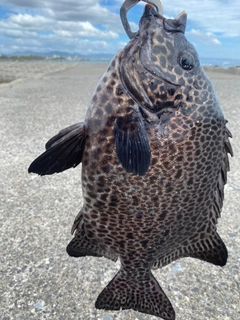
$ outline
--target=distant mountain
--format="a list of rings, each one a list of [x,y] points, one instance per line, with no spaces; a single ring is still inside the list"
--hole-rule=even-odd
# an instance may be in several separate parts
[[[8,58],[8,56],[3,54],[0,54],[0,59],[4,59]]]
[[[11,54],[0,54],[0,59],[6,59],[8,58],[25,60],[25,56],[27,60],[46,59],[63,59],[75,61],[103,61],[109,61],[113,58],[114,54],[112,53],[107,54],[105,53],[101,53],[83,54],[73,53],[58,51],[54,51],[41,53],[37,53],[28,51],[29,52],[15,52]],[[217,66],[221,67],[228,68],[236,66],[240,66],[240,58],[235,59],[209,58],[201,58],[201,64],[204,66],[209,66],[213,67]]]
[[[116,54],[91,54],[86,57],[88,57],[92,60],[111,60],[114,56]]]

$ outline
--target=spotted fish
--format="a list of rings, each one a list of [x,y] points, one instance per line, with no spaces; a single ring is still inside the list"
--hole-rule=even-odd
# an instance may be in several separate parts
[[[109,310],[132,309],[168,320],[175,320],[175,312],[169,300],[152,274],[151,269],[161,268],[179,258],[188,257],[196,258],[220,266],[225,266],[228,256],[227,249],[216,230],[216,226],[223,204],[224,192],[229,166],[228,153],[233,155],[229,140],[231,136],[211,83],[200,64],[195,48],[185,39],[186,13],[182,12],[174,19],[166,19],[155,10],[154,6],[146,5],[140,24],[139,31],[126,47],[117,53],[98,85],[90,103],[85,120],[61,131],[46,143],[46,151],[30,165],[29,172],[45,175],[63,171],[82,163],[82,183],[84,203],[74,222],[72,230],[74,237],[67,247],[68,255],[75,257],[91,256],[105,257],[114,261],[120,258],[121,266],[119,271],[97,298],[95,308]]]

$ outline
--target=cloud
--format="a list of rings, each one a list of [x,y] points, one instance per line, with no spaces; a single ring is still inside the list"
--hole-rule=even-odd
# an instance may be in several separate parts
[[[66,52],[70,54],[76,53],[81,54],[89,54],[99,52],[99,47],[101,53],[106,53],[113,52],[113,46],[106,41],[102,40],[96,40],[96,41],[85,39],[76,39],[72,37],[63,37],[57,34],[50,34],[48,35],[44,35],[40,38],[39,36],[27,38],[21,37],[14,39],[8,38],[4,44],[13,51],[11,52],[22,52],[43,53],[57,51],[62,52]],[[4,53],[4,48],[2,44],[0,44],[0,51]]]
[[[53,26],[53,33],[60,34],[64,37],[65,36],[70,37],[68,36],[75,37],[88,38],[109,39],[107,40],[113,39],[117,39],[119,35],[115,32],[111,31],[104,31],[100,30],[92,25],[90,22],[86,21],[86,22],[64,21],[59,21],[56,25],[57,26]]]
[[[100,5],[98,0],[84,0],[79,1],[73,0],[57,0],[59,1],[51,0],[0,0],[0,4],[4,4],[16,13],[19,13],[19,9],[22,10],[26,10],[26,8],[35,12],[41,10],[42,14],[56,21],[88,21],[93,24],[97,24],[108,25],[114,27],[117,25],[120,26],[120,20],[119,16],[115,13]]]
[[[31,28],[32,26],[36,27],[34,28],[45,25],[49,23],[50,21],[50,20],[42,16],[36,15],[37,16],[33,16],[28,14],[12,14],[7,21],[9,23],[10,23],[27,28]]]
[[[177,14],[184,10],[187,12],[189,21],[192,21],[197,27],[206,32],[215,33],[220,33],[224,37],[232,36],[239,37],[240,35],[240,0],[230,0],[226,1],[218,0],[207,0],[197,1],[199,0],[183,1],[175,0],[169,1],[165,0],[167,1],[163,1],[164,5],[164,15],[170,14],[169,15]]]
[[[122,26],[119,15],[119,10],[124,0],[4,0],[0,0],[0,31],[0,53],[12,53],[17,47],[17,51],[26,51],[43,52],[57,50],[78,53],[99,52],[116,52],[128,39]],[[162,0],[163,4],[165,17],[176,17],[183,9],[188,13],[187,36],[191,42],[195,42],[202,55],[205,51],[213,56],[230,52],[233,57],[240,52],[240,0],[234,0],[193,0],[189,1],[183,0]],[[145,3],[141,1],[129,14],[130,24],[133,30],[138,30],[138,23]],[[227,47],[225,43],[229,45],[230,41],[235,46]]]
[[[221,43],[213,33],[209,32],[203,32],[199,30],[198,30],[193,29],[188,32],[186,32],[186,35],[190,37],[196,41],[198,41],[197,40],[205,45],[217,45],[217,46],[221,45]]]
[[[5,18],[0,20],[1,37],[5,37],[1,46],[2,52],[9,53],[17,48],[20,51],[32,51],[36,52],[56,50],[67,51],[76,51],[80,49],[81,53],[85,53],[94,50],[110,50],[112,46],[106,46],[107,41],[117,40],[119,36],[118,32],[122,29],[120,18],[114,13],[103,7],[101,7],[97,0],[86,0],[81,2],[68,0],[60,0],[56,2],[52,0],[46,1],[34,0],[0,0],[0,4],[6,4],[11,11]]]

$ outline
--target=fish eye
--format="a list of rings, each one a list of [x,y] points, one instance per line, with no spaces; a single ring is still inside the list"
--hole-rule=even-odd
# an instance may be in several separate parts
[[[192,54],[188,52],[184,52],[179,55],[179,63],[182,68],[186,70],[190,70],[193,69],[195,62],[195,60]]]

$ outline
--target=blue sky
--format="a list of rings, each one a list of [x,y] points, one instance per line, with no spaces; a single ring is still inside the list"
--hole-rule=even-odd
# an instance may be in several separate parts
[[[79,54],[100,53],[114,53],[129,41],[121,24],[119,13],[123,0],[0,0],[0,53],[7,54],[30,51],[36,53],[43,52],[60,51]],[[174,19],[183,9],[188,13],[188,22],[186,32],[186,37],[196,48],[201,58],[240,59],[240,0],[162,0],[164,8],[163,16]],[[136,29],[145,4],[142,1],[129,12],[128,18],[132,25]]]

